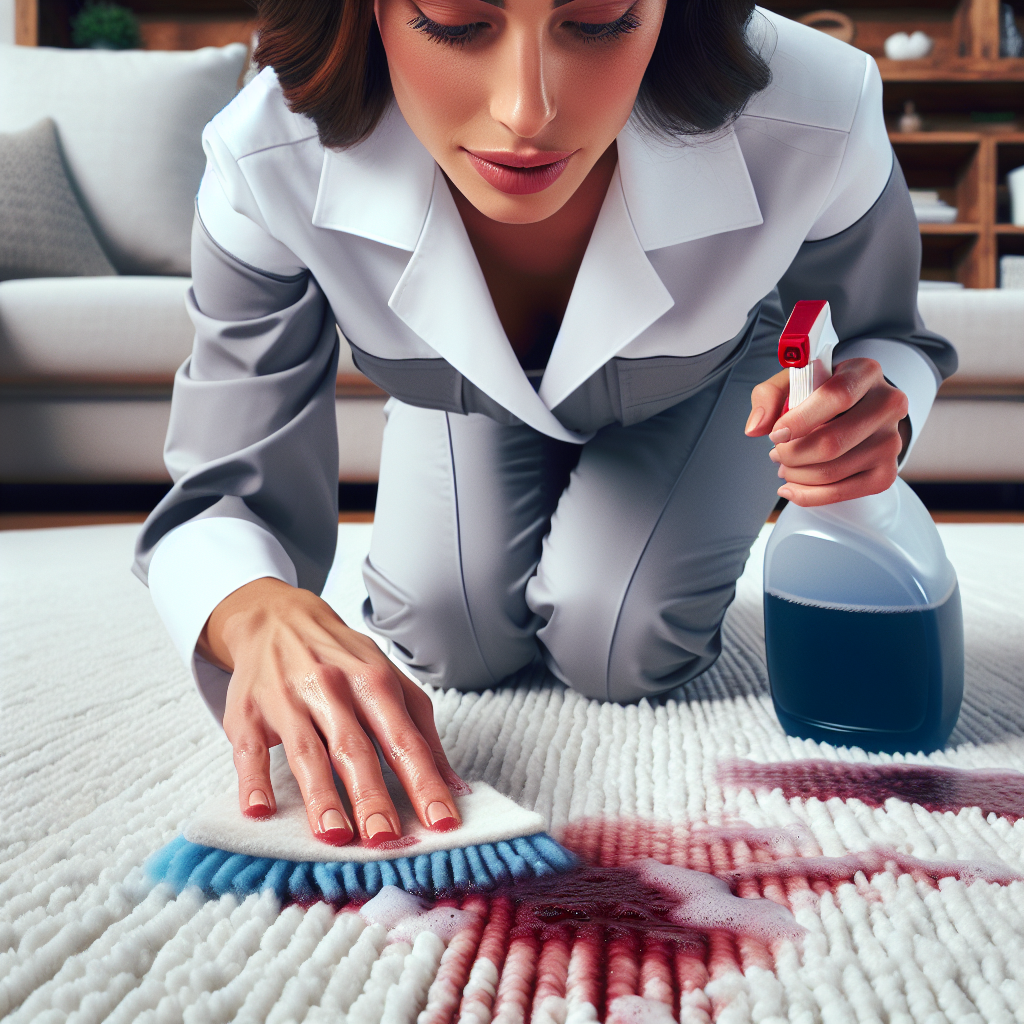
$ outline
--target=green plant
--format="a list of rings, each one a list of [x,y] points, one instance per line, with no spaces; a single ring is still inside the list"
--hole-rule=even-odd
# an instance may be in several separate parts
[[[72,21],[72,39],[75,46],[87,48],[126,49],[136,48],[141,44],[138,23],[134,14],[126,8],[113,3],[101,2],[93,2],[86,5]]]

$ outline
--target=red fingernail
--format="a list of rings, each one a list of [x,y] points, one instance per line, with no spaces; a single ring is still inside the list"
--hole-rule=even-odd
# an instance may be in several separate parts
[[[248,806],[243,813],[248,817],[257,819],[271,815],[272,811],[266,796],[261,790],[255,790],[250,793],[248,801]]]
[[[367,819],[364,826],[367,834],[366,844],[375,847],[387,842],[391,842],[399,838],[393,830],[391,825],[387,818],[381,813],[373,813]]]
[[[353,838],[354,833],[342,813],[335,809],[330,809],[321,816],[318,838],[329,845],[338,846],[346,845]]]
[[[364,840],[364,845],[371,848],[379,847],[385,844],[396,842],[400,838],[396,833],[388,831],[380,831]]]
[[[316,836],[319,840],[329,845],[336,846],[345,846],[353,839],[353,832],[342,829],[331,829],[320,833]]]
[[[451,813],[449,808],[442,801],[431,801],[426,810],[426,816],[431,830],[439,832],[449,831],[459,826],[459,822]]]
[[[429,826],[432,831],[439,832],[446,832],[456,829],[460,826],[460,822],[455,817],[445,817],[434,822]]]

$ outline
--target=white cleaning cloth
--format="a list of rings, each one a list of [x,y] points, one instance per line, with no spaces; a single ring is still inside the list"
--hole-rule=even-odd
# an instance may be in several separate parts
[[[330,862],[341,861],[367,862],[418,856],[436,851],[496,842],[546,831],[542,815],[526,810],[481,781],[472,783],[472,793],[454,798],[463,824],[457,829],[443,833],[432,832],[420,823],[396,777],[385,769],[389,792],[400,817],[403,836],[414,841],[394,848],[373,847],[357,842],[341,847],[332,846],[313,838],[300,791],[283,757],[279,758],[277,748],[272,753],[271,776],[277,803],[277,813],[264,819],[249,819],[240,812],[235,792],[214,796],[204,803],[183,833],[193,843],[251,856],[296,861]]]

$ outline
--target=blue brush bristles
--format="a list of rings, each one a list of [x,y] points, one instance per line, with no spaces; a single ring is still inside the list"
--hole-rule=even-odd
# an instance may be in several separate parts
[[[232,893],[240,897],[270,889],[283,901],[315,902],[323,900],[336,905],[365,900],[388,884],[428,899],[488,891],[500,886],[570,870],[578,863],[576,857],[544,832],[505,841],[388,860],[365,862],[298,862],[255,857],[193,844],[180,835],[152,857],[145,867],[153,882],[168,882],[177,892],[194,885],[213,898]]]

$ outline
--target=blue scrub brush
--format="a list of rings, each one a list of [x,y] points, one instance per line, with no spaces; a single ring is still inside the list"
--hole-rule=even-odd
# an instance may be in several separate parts
[[[544,832],[503,841],[469,846],[406,857],[365,862],[341,861],[295,861],[235,853],[190,842],[183,836],[177,837],[146,862],[147,875],[155,882],[168,882],[179,892],[193,884],[214,899],[231,892],[240,898],[269,889],[281,899],[305,903],[324,901],[337,905],[367,900],[387,885],[396,886],[410,893],[431,900],[489,890],[572,869],[578,863],[574,856]]]
[[[437,834],[420,825],[399,787],[388,786],[402,821],[404,845],[389,849],[356,844],[345,847],[329,847],[312,838],[297,784],[282,772],[274,782],[278,810],[272,817],[252,820],[241,815],[234,795],[215,798],[203,806],[181,836],[176,838],[147,861],[146,872],[153,881],[170,883],[177,892],[194,885],[211,898],[233,893],[240,898],[270,889],[283,901],[310,903],[323,900],[335,905],[365,901],[389,884],[430,900],[498,889],[523,881],[571,870],[578,862],[575,856],[542,831],[543,820],[482,783],[472,783],[472,793],[455,798],[463,822],[459,829]]]

